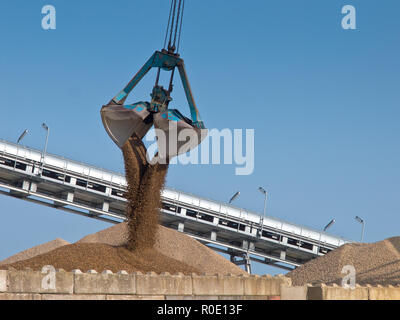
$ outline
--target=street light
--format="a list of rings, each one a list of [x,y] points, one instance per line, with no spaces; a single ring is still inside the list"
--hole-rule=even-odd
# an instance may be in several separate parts
[[[264,189],[265,188],[259,187],[259,191],[263,194],[264,194],[265,198],[264,199],[264,204],[263,219],[265,219],[266,209],[267,196],[268,194],[266,190]]]
[[[335,219],[332,219],[324,228],[324,232],[329,228],[335,223]]]
[[[48,126],[44,123],[42,123],[42,127],[47,131],[46,135],[46,139],[44,149],[42,155],[42,161],[41,172],[43,172],[43,168],[45,155],[47,151],[48,139],[50,130]]]
[[[362,225],[361,242],[363,242],[364,237],[365,223],[363,219],[362,219],[358,216],[356,216],[355,219],[358,222]]]
[[[237,192],[233,195],[229,201],[229,204],[233,202],[240,194],[240,191]]]
[[[27,134],[29,131],[26,129],[20,136],[17,141],[17,143],[18,145]]]
[[[14,169],[16,169],[17,164],[18,150],[18,145],[27,134],[28,132],[27,128],[19,137],[17,141],[17,147],[15,159],[14,165]]]

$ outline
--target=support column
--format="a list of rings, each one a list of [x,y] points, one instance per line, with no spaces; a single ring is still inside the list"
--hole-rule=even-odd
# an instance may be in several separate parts
[[[65,192],[61,193],[61,199],[69,202],[73,202],[74,200],[74,193],[72,192]],[[66,204],[56,201],[54,201],[54,206],[59,207],[65,207],[66,205]]]
[[[66,193],[66,200],[69,202],[73,202],[74,200],[74,194],[73,192],[70,192]]]
[[[106,201],[104,203],[103,201],[102,210],[103,211],[107,212],[109,211],[110,203]]]
[[[23,180],[21,183],[21,188],[28,191],[30,186],[30,182],[27,180]]]
[[[245,262],[245,267],[246,273],[247,271],[250,275],[251,273],[251,262],[250,257],[247,253],[245,257],[244,256]]]
[[[245,269],[245,271],[251,274],[251,261],[250,257],[248,253],[242,254],[239,257],[239,259],[236,259],[237,256],[233,253],[231,254],[230,255],[230,261],[236,265],[244,265]]]
[[[37,183],[33,182],[31,182],[30,187],[30,191],[35,192],[37,192]]]
[[[254,251],[255,251],[255,243],[250,241],[249,244],[249,250]]]

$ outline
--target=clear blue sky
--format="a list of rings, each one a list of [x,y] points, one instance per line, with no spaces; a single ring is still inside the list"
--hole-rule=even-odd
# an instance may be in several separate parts
[[[187,0],[181,50],[199,109],[207,128],[255,128],[255,172],[249,176],[234,176],[234,165],[172,166],[168,175],[167,186],[226,202],[235,191],[242,191],[235,205],[261,212],[263,208],[263,196],[256,190],[261,184],[270,192],[267,214],[320,230],[333,218],[337,220],[329,232],[359,241],[361,227],[353,218],[358,215],[366,220],[366,241],[372,242],[399,235],[400,215],[400,151],[399,147],[400,55],[400,3],[394,0],[302,1],[291,0],[271,1],[262,0],[240,1],[199,1]],[[2,0],[0,4],[0,96],[2,115],[0,119],[0,138],[15,141],[25,128],[31,131],[22,144],[42,149],[46,132],[40,126],[44,120],[52,130],[47,151],[112,170],[123,171],[122,154],[105,133],[99,115],[100,106],[107,102],[124,86],[156,49],[162,46],[169,5],[167,0],[62,1],[58,0]],[[9,198],[0,195],[0,259],[27,248],[59,237],[72,241],[108,226],[102,223]],[[44,32],[41,27],[41,7],[47,4],[55,5],[57,12],[57,30]],[[342,30],[341,25],[341,8],[349,3],[357,9],[357,30]],[[135,91],[133,101],[147,99],[154,79],[153,73]],[[177,84],[174,103],[187,115],[181,87]],[[257,273],[274,272],[278,270],[257,266]]]

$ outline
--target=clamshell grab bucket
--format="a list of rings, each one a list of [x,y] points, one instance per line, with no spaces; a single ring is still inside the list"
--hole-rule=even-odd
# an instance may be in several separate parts
[[[105,129],[112,140],[121,148],[131,136],[137,139],[142,139],[154,124],[155,125],[158,147],[159,157],[169,159],[180,154],[188,152],[196,147],[207,136],[208,132],[203,123],[195,103],[185,69],[184,62],[179,55],[168,51],[163,50],[161,51],[156,51],[125,87],[106,105],[101,108],[101,116]],[[158,68],[158,75],[161,70],[171,72],[171,77],[169,89],[167,90],[158,85],[158,76],[151,95],[152,99],[151,102],[140,102],[129,105],[125,103],[128,96],[139,82],[148,72],[152,68]],[[172,99],[169,94],[172,92],[172,80],[176,68],[178,70],[186,96],[190,111],[191,119],[185,117],[176,109],[168,109],[169,103]]]

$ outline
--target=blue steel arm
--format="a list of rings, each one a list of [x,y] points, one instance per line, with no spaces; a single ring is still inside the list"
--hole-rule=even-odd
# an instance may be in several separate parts
[[[178,68],[180,75],[181,79],[189,106],[192,120],[193,121],[193,125],[201,129],[205,128],[204,124],[200,117],[200,115],[195,103],[191,89],[186,72],[185,66],[183,60],[180,60],[178,64]]]
[[[172,55],[162,52],[156,51],[126,86],[123,90],[112,99],[109,104],[116,104],[123,105],[127,97],[134,88],[143,77],[147,74],[150,69],[154,67],[158,67],[167,70],[171,70],[177,67],[179,71],[181,79],[189,106],[193,125],[201,129],[205,128],[203,123],[200,118],[200,115],[196,106],[187,76],[183,60],[176,56]]]
[[[140,69],[130,82],[127,84],[125,88],[121,91],[111,100],[109,104],[118,104],[122,105],[125,101],[126,99],[129,94],[137,84],[148,72],[152,67],[154,62],[156,53],[154,53],[141,69]]]
[[[171,70],[176,67],[176,66],[181,59],[175,56],[170,55],[157,51],[156,51],[145,64],[132,79],[121,92],[116,95],[110,102],[109,104],[118,104],[122,105],[125,101],[127,97],[134,88],[138,83],[148,72],[151,68],[155,67],[159,67],[165,70]]]

